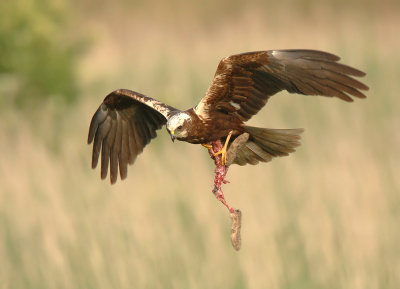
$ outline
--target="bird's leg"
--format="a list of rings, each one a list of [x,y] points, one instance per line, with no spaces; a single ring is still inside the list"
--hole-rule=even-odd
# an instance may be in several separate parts
[[[227,137],[224,145],[222,149],[215,153],[214,156],[216,156],[221,154],[221,164],[224,165],[226,164],[226,159],[227,149],[229,142],[230,139],[232,135],[233,131],[230,131]]]
[[[222,156],[219,155],[221,154],[216,154],[215,151],[220,151],[223,149],[222,144],[220,140],[215,141],[211,142],[213,148],[209,149],[209,151],[210,156],[214,159],[214,162],[216,166],[215,171],[214,187],[213,192],[217,199],[227,207],[230,213],[234,213],[235,209],[230,206],[229,205],[226,201],[223,193],[221,188],[222,184],[225,184],[229,182],[225,179],[227,172],[228,167],[227,167],[223,164],[222,163]]]

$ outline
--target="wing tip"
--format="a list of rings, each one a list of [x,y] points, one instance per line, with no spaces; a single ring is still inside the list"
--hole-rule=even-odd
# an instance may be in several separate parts
[[[358,77],[365,77],[367,74],[364,72],[360,70],[350,66],[346,66],[351,70],[350,72],[349,70],[347,74]]]
[[[365,77],[367,75],[366,72],[359,70],[358,69],[359,75],[356,75],[360,77]]]
[[[92,163],[91,168],[94,169],[97,167],[98,161],[99,160],[92,159]]]

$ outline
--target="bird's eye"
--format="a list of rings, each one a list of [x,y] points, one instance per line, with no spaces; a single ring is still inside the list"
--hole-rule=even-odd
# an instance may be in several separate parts
[[[182,125],[181,125],[177,127],[177,130],[181,130],[182,129]]]

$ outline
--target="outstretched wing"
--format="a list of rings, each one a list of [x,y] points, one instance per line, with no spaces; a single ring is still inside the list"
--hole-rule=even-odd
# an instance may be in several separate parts
[[[92,118],[89,130],[88,143],[90,145],[94,139],[92,158],[92,169],[97,166],[99,155],[101,150],[101,178],[105,179],[107,175],[109,165],[110,163],[110,179],[112,184],[116,183],[119,168],[121,180],[127,178],[127,164],[133,164],[138,154],[142,152],[144,147],[156,136],[156,130],[162,127],[173,112],[178,110],[154,99],[133,91],[123,89],[119,89],[109,94],[104,100]]]
[[[282,90],[286,90],[291,93],[298,93],[308,95],[317,95],[337,97],[346,101],[354,101],[350,96],[362,98],[367,97],[359,90],[368,90],[367,86],[352,77],[362,77],[366,73],[339,63],[340,57],[325,52],[310,50],[271,50],[267,51],[252,52],[235,55],[225,58],[219,63],[214,79],[205,96],[195,108],[195,112],[202,118],[209,118],[214,112],[219,111],[234,115],[243,121],[247,121],[263,107],[271,96]]]

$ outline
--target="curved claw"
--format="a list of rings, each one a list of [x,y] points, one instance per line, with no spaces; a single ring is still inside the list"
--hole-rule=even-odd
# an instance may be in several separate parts
[[[212,145],[211,144],[203,143],[201,145],[206,148],[209,149],[213,148],[212,147]]]

